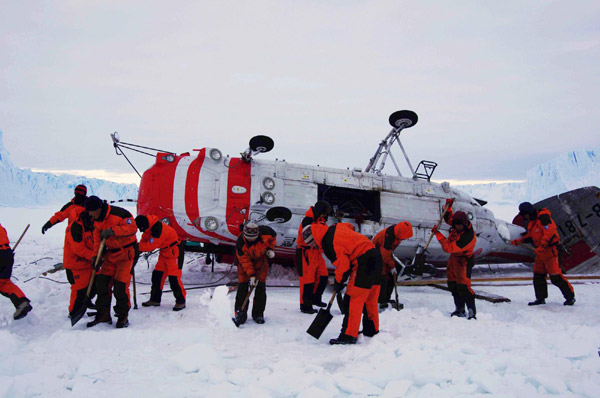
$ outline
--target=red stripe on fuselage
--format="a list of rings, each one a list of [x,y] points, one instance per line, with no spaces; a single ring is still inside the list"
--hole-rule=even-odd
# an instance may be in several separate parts
[[[171,163],[161,159],[170,154],[159,152],[156,157],[156,163],[150,168],[143,173],[138,194],[137,211],[137,215],[147,215],[151,214],[155,215],[161,219],[165,217],[173,217],[173,196],[174,178],[177,165],[183,156],[176,157],[174,162]]]
[[[239,158],[232,158],[229,164],[230,166],[228,173],[227,202],[226,208],[227,226],[230,233],[237,236],[240,234],[240,226],[247,218],[250,206],[251,182],[251,164],[243,161]],[[233,187],[240,187],[244,189],[242,194],[238,188],[238,193],[234,192]],[[246,213],[241,213],[244,208]]]
[[[199,151],[199,152],[197,157],[190,164],[187,171],[185,187],[185,209],[188,217],[192,222],[199,229],[200,216],[198,202],[198,194],[199,174],[205,158],[205,148]]]

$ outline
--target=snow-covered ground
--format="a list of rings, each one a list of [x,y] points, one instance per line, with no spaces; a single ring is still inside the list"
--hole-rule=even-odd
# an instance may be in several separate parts
[[[35,278],[62,261],[63,226],[56,226],[43,236],[38,230],[56,209],[24,209],[0,208],[0,219],[14,244],[27,222],[33,225],[16,251],[15,281],[32,301],[34,309],[25,319],[12,320],[13,307],[8,299],[0,296],[0,397],[99,397],[310,397],[363,396],[432,397],[597,397],[600,386],[600,321],[597,304],[600,300],[599,285],[592,282],[574,285],[578,302],[572,307],[565,307],[558,289],[550,285],[548,305],[528,308],[527,304],[533,297],[532,285],[480,287],[476,289],[509,297],[513,302],[496,304],[478,300],[478,319],[471,321],[448,317],[453,305],[450,293],[429,287],[404,287],[399,292],[406,309],[398,312],[390,308],[380,313],[381,333],[373,338],[360,337],[356,346],[329,346],[328,339],[338,335],[342,319],[338,309],[333,309],[334,318],[319,341],[305,333],[314,316],[299,313],[297,288],[267,287],[266,324],[258,325],[251,320],[237,329],[231,321],[234,295],[224,287],[188,290],[187,308],[179,313],[171,310],[174,300],[171,293],[164,293],[162,307],[149,309],[140,306],[148,297],[151,270],[143,258],[136,269],[138,309],[130,312],[130,328],[119,330],[104,324],[86,330],[85,318],[72,328],[67,315],[69,288],[63,271],[47,275],[49,279]],[[217,265],[215,274],[197,255],[187,255],[183,281],[188,288],[217,281],[221,283],[236,279],[235,270],[225,265]],[[268,281],[270,285],[294,285],[296,281],[294,272],[276,266]],[[480,267],[479,273],[489,272],[488,267]]]

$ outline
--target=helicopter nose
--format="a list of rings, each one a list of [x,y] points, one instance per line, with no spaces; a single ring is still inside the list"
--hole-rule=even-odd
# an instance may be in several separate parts
[[[219,151],[212,148],[206,148],[199,151],[196,157],[189,156],[181,158],[173,174],[172,206],[177,222],[188,234],[200,238],[223,238],[234,239],[240,234],[240,226],[245,220],[247,210],[250,204],[251,184],[251,163],[242,162],[240,158],[222,159]]]

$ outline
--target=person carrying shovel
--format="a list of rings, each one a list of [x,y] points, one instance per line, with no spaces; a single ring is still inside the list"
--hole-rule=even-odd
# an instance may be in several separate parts
[[[382,260],[379,252],[368,238],[361,234],[356,232],[351,224],[345,223],[339,223],[329,227],[318,223],[314,223],[305,227],[303,231],[303,239],[308,244],[321,249],[335,267],[335,278],[334,289],[336,293],[341,292],[347,281],[348,285],[346,289],[344,299],[345,313],[340,335],[336,338],[329,341],[332,345],[356,343],[362,316],[363,324],[363,332],[365,336],[371,337],[379,332],[378,299],[380,289],[379,280],[382,268]],[[365,314],[363,318],[363,309],[367,309]]]
[[[453,212],[451,208],[453,201],[449,199],[446,204],[447,211],[444,215],[445,221],[452,226],[447,239],[438,229],[437,225],[432,228],[432,232],[441,245],[443,250],[450,254],[447,265],[447,269],[448,287],[452,294],[455,305],[455,310],[450,316],[465,317],[469,319],[476,319],[476,310],[474,293],[471,287],[470,273],[473,266],[473,252],[477,239],[473,227],[466,214],[462,211]],[[465,311],[465,303],[468,310],[468,315]]]
[[[266,305],[266,280],[269,268],[267,258],[273,258],[274,254],[273,250],[276,245],[276,233],[271,227],[265,226],[259,226],[253,222],[249,222],[244,227],[243,232],[238,238],[236,245],[236,255],[238,262],[238,287],[235,302],[235,314],[234,323],[238,326],[246,322],[247,318],[248,300],[248,296],[254,287],[255,291],[252,308],[252,317],[255,322],[259,324],[265,323],[264,312]]]
[[[328,279],[328,272],[322,251],[320,249],[311,247],[305,243],[302,237],[303,228],[315,222],[319,223],[326,224],[328,216],[332,210],[328,202],[324,201],[317,201],[306,213],[299,227],[297,242],[296,257],[296,265],[299,277],[300,305],[300,312],[308,314],[312,314],[318,311],[312,307],[315,305],[322,307],[327,306],[322,301],[322,295],[327,285]]]
[[[393,252],[402,241],[411,238],[413,235],[412,225],[405,221],[389,227],[381,231],[374,237],[372,241],[375,246],[380,252],[383,262],[381,286],[381,290],[379,296],[379,307],[383,309],[388,307],[395,284],[398,272],[397,267],[402,265],[397,264],[393,257]]]
[[[116,328],[123,328],[129,326],[128,315],[131,306],[130,301],[129,289],[132,268],[136,261],[137,241],[136,235],[137,227],[131,213],[123,208],[112,206],[95,196],[90,196],[85,203],[85,209],[95,221],[94,226],[94,252],[99,253],[100,244],[103,239],[107,243],[101,260],[96,263],[96,254],[92,259],[92,264],[96,264],[97,275],[95,279],[97,294],[97,299],[96,303],[97,311],[95,319],[86,326],[91,327],[101,323],[113,323],[110,313],[111,295],[112,289],[116,300],[115,313],[118,318]]]

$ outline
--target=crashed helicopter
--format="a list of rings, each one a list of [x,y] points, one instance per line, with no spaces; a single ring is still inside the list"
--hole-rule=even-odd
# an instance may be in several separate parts
[[[408,221],[413,225],[414,235],[395,250],[396,257],[409,263],[419,256],[426,255],[428,265],[445,265],[448,256],[435,239],[427,246],[432,227],[439,221],[446,198],[454,198],[453,210],[465,212],[473,225],[478,238],[474,254],[475,264],[516,263],[533,263],[532,249],[510,245],[510,240],[519,238],[524,231],[522,220],[517,216],[512,223],[495,218],[482,199],[476,199],[444,182],[440,184],[430,181],[437,163],[423,160],[414,169],[400,140],[401,132],[418,124],[416,112],[401,110],[393,113],[389,118],[391,130],[380,144],[365,168],[341,169],[291,163],[281,160],[260,160],[255,157],[273,149],[274,143],[271,138],[261,135],[252,138],[247,149],[237,157],[224,156],[219,149],[209,147],[180,154],[123,142],[116,131],[111,135],[117,155],[125,155],[123,149],[143,148],[156,151],[155,162],[141,177],[137,206],[137,214],[155,214],[175,229],[186,248],[207,253],[207,261],[233,262],[234,244],[247,221],[266,222],[277,232],[276,263],[294,263],[298,228],[306,210],[318,200],[326,200],[332,205],[334,216],[328,223],[347,222],[353,224],[358,231],[370,238],[383,229],[402,221]],[[596,187],[587,187],[546,199],[539,203],[550,209],[559,228],[564,247],[562,263],[567,273],[588,272],[600,269],[600,190]],[[403,176],[390,149],[397,143],[411,172],[409,176]],[[398,176],[382,174],[388,159],[392,161]],[[449,228],[443,223],[441,230]]]

